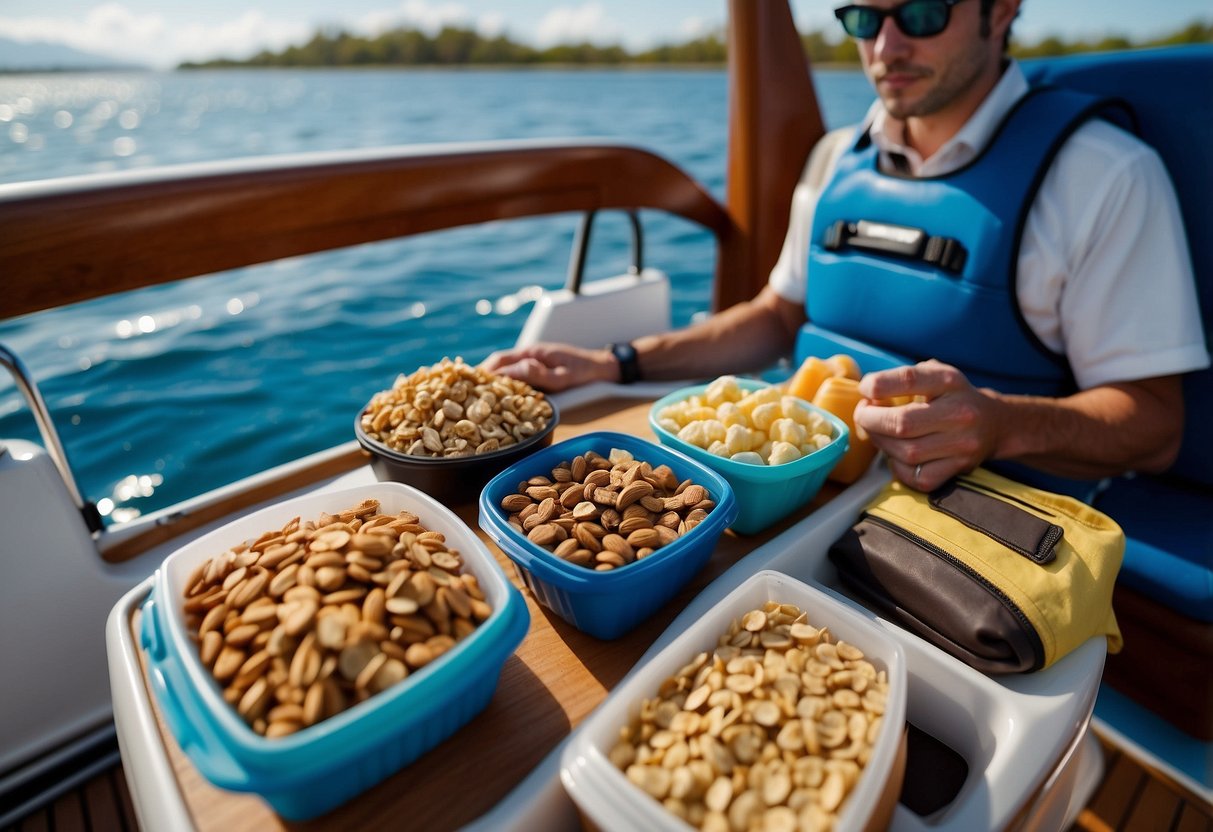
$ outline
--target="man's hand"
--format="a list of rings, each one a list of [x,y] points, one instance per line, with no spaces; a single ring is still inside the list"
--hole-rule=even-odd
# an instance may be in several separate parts
[[[608,350],[593,350],[562,344],[539,343],[532,346],[495,352],[482,363],[484,369],[521,380],[538,389],[555,392],[597,381],[615,382],[619,380],[619,364]]]
[[[856,407],[854,418],[857,426],[868,433],[876,446],[887,454],[896,478],[916,489],[929,492],[956,474],[971,470],[996,453],[1000,431],[1000,408],[992,393],[974,388],[959,369],[935,360],[865,375],[858,387],[864,398]],[[911,401],[900,405],[892,402],[912,397]]]
[[[1013,459],[1056,475],[1087,479],[1120,475],[1127,471],[1162,472],[1172,464],[1179,450],[1185,420],[1181,376],[1164,376],[1098,385],[1064,397],[1010,395],[975,387],[954,367],[932,360],[867,375],[860,381],[860,391],[865,397],[855,408],[855,422],[890,459],[895,475],[909,486],[926,491],[936,488],[949,478],[992,459]],[[916,398],[901,404],[904,397]]]

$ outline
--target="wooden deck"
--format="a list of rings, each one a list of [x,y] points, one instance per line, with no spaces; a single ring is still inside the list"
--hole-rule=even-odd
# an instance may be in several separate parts
[[[121,764],[117,765],[93,778],[77,788],[62,795],[46,806],[25,817],[9,828],[13,832],[133,832],[139,828]]]
[[[1091,801],[1068,832],[1213,832],[1213,807],[1105,742],[1106,774]],[[134,832],[138,827],[122,768],[119,764],[21,820],[4,832],[76,832]]]
[[[1139,761],[1100,738],[1105,756],[1105,774],[1092,799],[1069,832],[1213,832],[1213,807],[1164,775],[1142,765]]]

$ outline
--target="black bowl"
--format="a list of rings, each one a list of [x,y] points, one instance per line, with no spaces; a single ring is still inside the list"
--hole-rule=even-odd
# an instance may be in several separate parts
[[[474,503],[487,482],[515,462],[552,443],[554,430],[559,421],[559,412],[555,404],[548,398],[553,412],[544,428],[524,441],[496,451],[464,457],[423,457],[407,454],[390,448],[367,435],[361,426],[361,413],[355,421],[355,434],[358,442],[370,455],[370,464],[378,480],[400,482],[410,485],[446,504]]]

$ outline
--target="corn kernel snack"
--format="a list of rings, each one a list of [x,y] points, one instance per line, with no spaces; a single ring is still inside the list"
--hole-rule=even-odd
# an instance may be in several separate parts
[[[784,393],[777,387],[771,386],[747,393],[741,389],[734,376],[722,376],[711,383],[701,395],[694,395],[663,408],[657,415],[658,424],[681,440],[706,450],[714,455],[740,462],[761,465],[776,465],[797,460],[827,446],[832,440],[830,427],[821,416],[806,409],[798,398]]]

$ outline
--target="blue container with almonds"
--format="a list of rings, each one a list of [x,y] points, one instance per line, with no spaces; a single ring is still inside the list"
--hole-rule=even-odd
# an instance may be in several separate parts
[[[706,563],[725,528],[735,519],[737,508],[731,485],[716,473],[680,453],[632,436],[613,432],[593,432],[544,448],[500,473],[485,486],[480,499],[480,526],[511,560],[538,601],[581,630],[600,639],[615,639],[632,629],[680,590]]]

